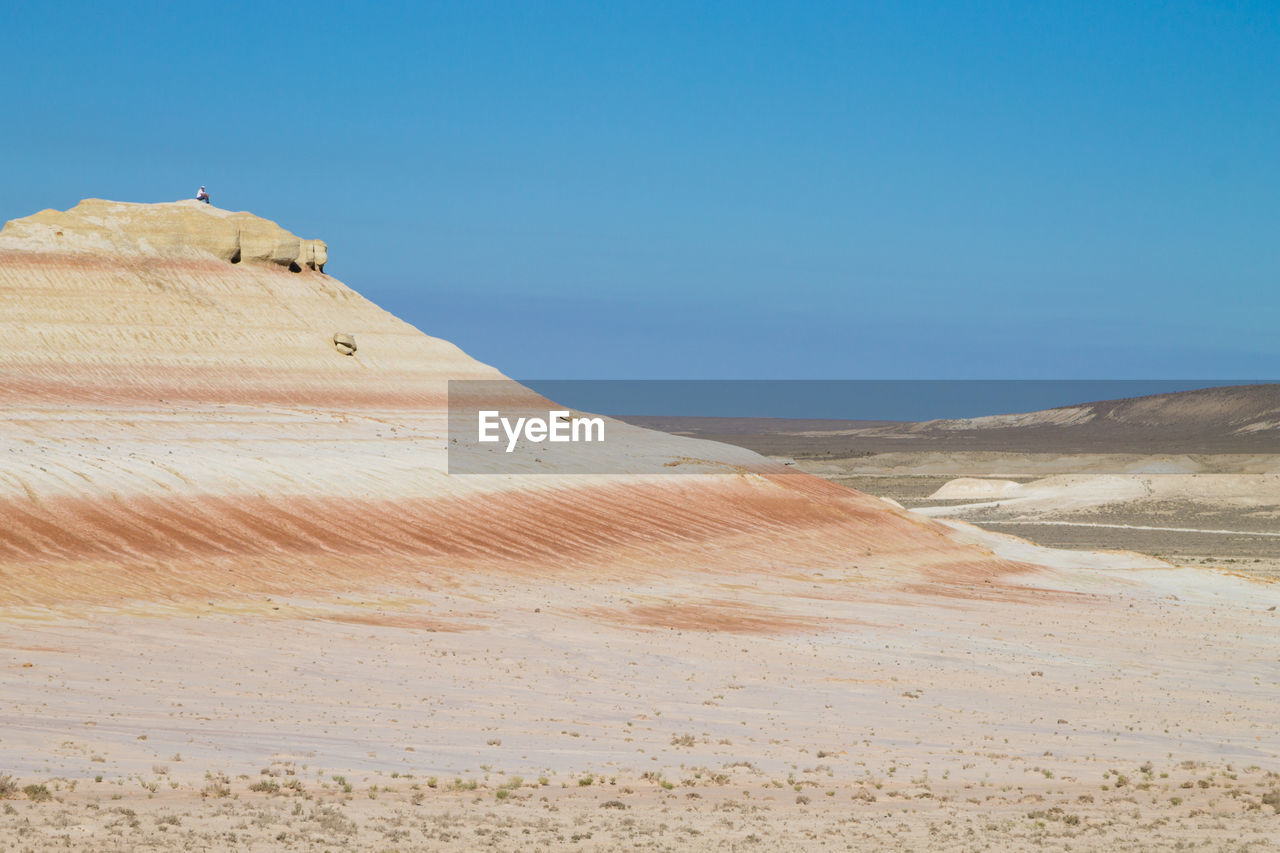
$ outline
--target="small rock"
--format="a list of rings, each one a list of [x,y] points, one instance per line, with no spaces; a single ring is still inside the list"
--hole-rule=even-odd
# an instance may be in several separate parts
[[[345,333],[335,333],[333,336],[333,343],[337,351],[342,354],[349,356],[354,354],[357,349],[357,345],[353,336]]]

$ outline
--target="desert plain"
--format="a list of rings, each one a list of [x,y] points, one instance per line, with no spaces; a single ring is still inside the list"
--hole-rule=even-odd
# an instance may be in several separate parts
[[[788,435],[767,446],[730,447],[694,430],[618,425],[629,457],[669,461],[680,473],[575,475],[532,469],[462,478],[447,471],[446,381],[503,376],[387,314],[326,273],[327,249],[258,218],[194,204],[137,205],[91,200],[68,212],[45,211],[0,231],[0,328],[15,346],[0,364],[5,410],[0,458],[0,843],[1,850],[864,850],[1260,850],[1274,848],[1280,808],[1280,587],[1274,582],[1275,456],[1265,448],[1186,447],[1081,449],[896,446],[892,436]],[[1247,443],[1274,436],[1274,424],[1239,433]]]

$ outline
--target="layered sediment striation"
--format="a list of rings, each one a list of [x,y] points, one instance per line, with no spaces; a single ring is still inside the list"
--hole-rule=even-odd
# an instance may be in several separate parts
[[[7,224],[0,234],[0,332],[7,346],[0,368],[0,403],[5,410],[0,462],[0,605],[162,598],[187,599],[414,585],[474,570],[616,578],[676,572],[804,572],[839,566],[875,583],[980,582],[1023,569],[955,539],[948,528],[821,480],[770,466],[746,450],[614,424],[625,432],[624,453],[650,461],[670,459],[705,473],[667,476],[518,474],[450,477],[447,464],[447,382],[451,379],[501,379],[500,372],[399,320],[324,272],[324,243],[300,240],[267,220],[191,202],[145,205],[89,200],[65,213],[47,211]]]

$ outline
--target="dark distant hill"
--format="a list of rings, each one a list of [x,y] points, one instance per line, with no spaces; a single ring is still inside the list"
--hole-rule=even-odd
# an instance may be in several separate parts
[[[950,450],[1032,452],[1213,453],[1280,453],[1280,383],[1220,387],[1074,405],[1021,414],[999,415],[967,419],[906,422],[640,416],[621,418],[637,425],[737,444],[765,453],[807,456],[842,456],[906,450]]]

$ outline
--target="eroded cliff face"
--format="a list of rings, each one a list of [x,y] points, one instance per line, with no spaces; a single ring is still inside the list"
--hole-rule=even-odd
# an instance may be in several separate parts
[[[68,211],[45,210],[25,218],[8,222],[0,232],[0,249],[9,248],[58,252],[83,252],[177,258],[213,258],[230,263],[271,263],[298,271],[304,268],[322,271],[327,261],[327,245],[320,240],[303,240],[272,222],[245,212],[231,212],[194,200],[155,204],[145,204],[86,199]]]
[[[273,223],[188,201],[150,206],[88,200],[65,213],[47,211],[7,224],[0,236],[0,407],[0,606],[163,598],[181,601],[423,585],[469,572],[575,575],[599,579],[686,573],[809,572],[831,568],[875,584],[984,582],[1020,568],[955,540],[950,529],[891,508],[879,500],[800,474],[776,472],[746,450],[621,426],[627,458],[679,462],[711,473],[678,476],[514,474],[462,477],[447,474],[447,381],[503,378],[446,341],[423,334],[322,272],[324,243],[299,240]]]

